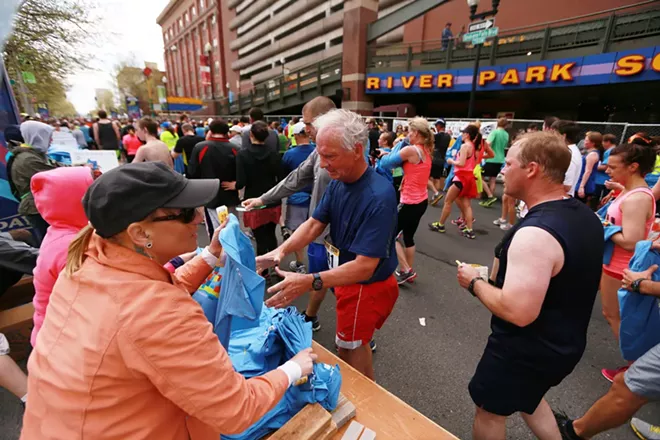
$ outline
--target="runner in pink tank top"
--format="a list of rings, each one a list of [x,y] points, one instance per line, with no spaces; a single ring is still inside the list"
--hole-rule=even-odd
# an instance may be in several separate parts
[[[429,228],[435,232],[446,233],[445,222],[451,213],[451,205],[455,201],[461,211],[462,216],[465,220],[465,228],[461,230],[464,237],[471,239],[475,239],[476,237],[472,228],[474,222],[471,205],[471,200],[477,197],[477,192],[476,179],[473,173],[479,157],[481,157],[480,148],[475,148],[481,146],[482,137],[476,125],[469,125],[463,130],[462,137],[463,144],[456,159],[449,159],[447,163],[453,165],[455,176],[445,198],[443,210],[439,222],[429,223]]]
[[[398,232],[403,238],[403,246],[397,239],[396,246],[397,254],[399,261],[399,269],[398,284],[411,282],[418,276],[412,267],[414,262],[415,246],[414,236],[428,205],[428,196],[427,185],[430,177],[432,162],[431,155],[434,145],[434,137],[429,128],[429,123],[423,118],[414,118],[409,122],[410,138],[411,145],[401,149],[400,155],[403,162],[402,166],[404,174],[401,190],[401,202],[398,217]]]
[[[647,146],[631,144],[623,144],[614,148],[609,156],[607,172],[612,181],[619,183],[624,187],[623,191],[607,210],[607,219],[611,224],[622,227],[622,232],[613,235],[611,239],[615,246],[610,263],[603,266],[600,289],[603,313],[618,341],[621,319],[619,311],[618,293],[623,275],[623,270],[627,269],[637,243],[648,238],[655,216],[655,200],[644,179],[645,175],[653,170],[656,158],[655,150]],[[603,369],[602,374],[609,380],[613,380],[621,369]]]

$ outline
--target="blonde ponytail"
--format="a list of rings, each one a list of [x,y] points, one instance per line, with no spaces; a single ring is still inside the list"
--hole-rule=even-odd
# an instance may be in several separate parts
[[[429,122],[424,118],[420,117],[416,117],[409,120],[409,129],[417,131],[424,139],[423,145],[428,153],[432,155],[435,145],[435,138],[429,126]]]
[[[66,265],[65,270],[66,274],[70,276],[75,272],[79,270],[86,257],[85,258],[85,253],[89,245],[89,243],[94,232],[94,228],[88,224],[80,231],[69,245]]]

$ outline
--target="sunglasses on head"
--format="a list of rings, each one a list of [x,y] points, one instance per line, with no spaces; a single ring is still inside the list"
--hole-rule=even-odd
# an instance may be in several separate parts
[[[196,208],[186,208],[181,210],[178,214],[172,214],[165,216],[153,218],[151,222],[157,222],[172,221],[176,220],[186,224],[191,223],[194,219],[196,215]]]

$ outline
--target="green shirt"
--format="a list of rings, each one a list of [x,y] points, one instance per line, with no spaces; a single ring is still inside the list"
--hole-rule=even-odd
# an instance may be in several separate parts
[[[492,158],[486,160],[487,163],[500,163],[500,164],[505,162],[505,150],[508,145],[509,141],[509,135],[507,131],[503,128],[497,128],[488,136],[487,141],[491,147],[494,152],[495,156]]]

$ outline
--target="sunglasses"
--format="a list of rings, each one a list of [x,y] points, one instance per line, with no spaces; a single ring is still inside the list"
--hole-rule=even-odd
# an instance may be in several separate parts
[[[196,215],[196,208],[186,208],[181,210],[178,214],[173,214],[152,219],[152,222],[179,221],[185,224],[191,223],[195,219]]]

